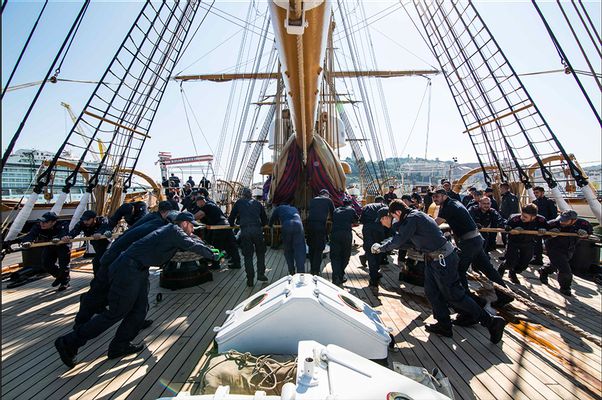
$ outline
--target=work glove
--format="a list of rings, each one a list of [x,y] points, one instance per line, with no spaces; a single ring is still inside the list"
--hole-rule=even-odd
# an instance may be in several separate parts
[[[539,228],[541,229],[538,229],[538,234],[540,235],[544,235],[547,231],[547,230],[543,228]]]
[[[104,235],[107,239],[112,237],[112,231],[108,230],[109,231],[105,231],[103,234],[103,237]]]
[[[104,236],[99,233],[96,233],[92,235],[93,239],[97,240],[100,239],[102,238],[100,237]]]
[[[478,229],[484,228],[483,227],[483,225],[479,223],[476,224],[476,225]]]
[[[24,242],[20,244],[23,249],[29,249],[31,247],[32,243],[30,242]]]
[[[578,236],[584,238],[589,236],[587,231],[583,229],[579,229],[577,232]]]
[[[550,232],[555,233],[559,233],[560,231],[560,229],[556,228],[554,228],[550,230]]]
[[[62,239],[56,238],[52,238],[51,241],[54,244],[58,244],[61,240]]]
[[[507,225],[504,227],[504,229],[506,232],[510,232],[513,228],[511,226]]]
[[[383,246],[379,243],[374,243],[371,247],[371,252],[374,254],[379,254],[381,251],[381,247]]]

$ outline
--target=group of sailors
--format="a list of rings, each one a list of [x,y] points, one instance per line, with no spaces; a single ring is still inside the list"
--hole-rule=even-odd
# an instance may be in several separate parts
[[[149,267],[165,265],[179,251],[190,251],[214,262],[220,257],[213,247],[225,252],[229,258],[229,269],[241,269],[240,247],[244,262],[247,286],[252,287],[256,280],[266,282],[264,227],[279,225],[285,260],[289,274],[306,272],[306,258],[309,258],[309,273],[321,275],[325,248],[329,242],[333,284],[341,286],[346,280],[345,270],[352,254],[354,226],[362,223],[361,236],[364,253],[359,259],[369,270],[369,286],[376,292],[382,275],[379,270],[392,250],[399,250],[400,264],[408,248],[421,254],[424,261],[425,293],[432,306],[436,323],[425,327],[428,332],[452,337],[452,324],[467,326],[479,323],[488,328],[493,343],[501,341],[505,320],[484,310],[485,302],[469,291],[467,272],[470,266],[505,288],[503,274],[508,269],[512,282],[519,283],[518,276],[529,264],[542,265],[542,237],[547,231],[576,233],[580,238],[592,234],[592,226],[570,209],[559,214],[553,201],[545,197],[543,188],[534,188],[537,200],[519,209],[518,199],[507,184],[500,184],[501,198],[499,210],[490,190],[472,190],[462,200],[447,181],[441,187],[423,196],[416,190],[398,200],[393,189],[358,210],[351,197],[346,197],[338,208],[325,188],[309,202],[305,224],[298,209],[291,204],[281,204],[273,208],[269,218],[260,196],[254,199],[251,189],[243,188],[228,217],[210,197],[206,186],[191,190],[177,204],[169,200],[160,202],[156,211],[149,213],[145,202],[124,203],[111,217],[98,216],[94,211],[85,211],[73,229],[51,212],[45,214],[19,242],[26,249],[34,241],[53,241],[56,245],[43,247],[43,268],[55,278],[53,284],[60,291],[69,288],[70,240],[81,234],[92,237],[94,274],[89,291],[82,296],[72,332],[57,339],[55,345],[63,362],[70,367],[74,366],[78,349],[117,323],[121,322],[107,351],[110,359],[142,351],[142,347],[131,343],[138,332],[153,323],[146,319],[148,307]],[[569,263],[576,246],[578,237],[546,236],[545,247],[551,264],[539,270],[541,282],[547,284],[549,275],[557,272],[561,293],[570,296],[572,276]],[[480,233],[479,228],[504,228],[508,235],[504,262],[499,269],[494,268],[488,253],[496,247],[496,233]],[[502,307],[512,301],[512,297],[496,290],[497,299],[493,306]],[[123,219],[128,229],[111,242],[114,229]],[[426,213],[430,201],[439,207],[436,219]],[[208,227],[202,239],[193,232],[202,221]],[[459,313],[451,322],[449,304]],[[540,235],[525,234],[520,231],[536,231]],[[443,232],[444,225],[452,232]]]

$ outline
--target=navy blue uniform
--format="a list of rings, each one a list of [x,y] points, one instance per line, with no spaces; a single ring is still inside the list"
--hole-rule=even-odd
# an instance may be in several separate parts
[[[505,267],[514,273],[521,273],[527,268],[534,254],[534,250],[535,242],[539,237],[535,235],[522,235],[509,235],[506,253]],[[544,217],[537,215],[533,221],[527,223],[523,222],[519,214],[509,218],[506,225],[513,229],[521,227],[525,230],[531,230],[548,229],[548,224]]]
[[[80,325],[90,320],[94,314],[97,314],[104,310],[107,304],[107,298],[109,290],[109,266],[131,245],[135,242],[168,223],[163,218],[154,218],[146,223],[129,229],[123,234],[116,239],[100,259],[99,267],[97,272],[90,283],[90,289],[80,297],[80,307],[75,319],[75,324]]]
[[[168,224],[132,244],[109,268],[110,286],[108,296],[108,309],[100,314],[95,315],[91,320],[76,327],[74,331],[63,337],[64,341],[69,347],[76,349],[84,345],[87,341],[100,335],[117,322],[122,321],[113,339],[109,345],[109,352],[118,352],[126,348],[137,333],[146,316],[147,308],[149,284],[148,279],[149,274],[148,269],[150,265],[162,265],[169,261],[178,250],[194,252],[208,259],[214,259],[214,253],[199,239],[188,236],[181,228],[176,225]]]
[[[335,284],[341,284],[343,280],[345,268],[347,267],[351,255],[352,243],[352,225],[358,222],[358,216],[354,209],[350,206],[343,206],[335,209],[333,213],[330,246],[330,254],[332,271],[332,282]]]
[[[309,255],[310,263],[310,272],[314,275],[319,275],[321,271],[322,256],[325,248],[327,235],[326,226],[327,219],[334,211],[334,205],[332,201],[329,197],[317,196],[310,201],[309,208],[309,213],[307,222]]]
[[[255,254],[257,258],[257,273],[260,277],[265,275],[265,258],[266,248],[263,231],[263,226],[267,224],[267,217],[264,206],[259,202],[251,198],[244,198],[236,201],[228,218],[230,225],[234,226],[237,221],[240,227],[240,237],[242,254],[243,254],[247,279],[254,280],[255,272],[253,262],[253,255]]]
[[[393,200],[398,198],[396,194],[393,192],[389,192],[385,194],[384,195],[383,197],[386,205],[390,204]]]
[[[465,289],[461,284],[458,274],[458,267],[459,257],[451,244],[446,239],[434,220],[420,211],[412,210],[396,226],[396,231],[393,237],[385,241],[380,250],[385,252],[400,248],[409,243],[418,251],[426,254],[425,263],[425,293],[433,309],[434,318],[442,325],[451,328],[451,322],[448,303],[461,312],[486,326],[491,323],[491,316],[469,297]]]
[[[88,237],[97,234],[102,234],[109,230],[110,232],[108,219],[105,217],[100,216],[96,217],[93,225],[89,227],[85,226],[82,221],[77,222],[73,229],[67,235],[73,238],[77,236],[81,233]],[[100,266],[100,260],[111,242],[107,239],[91,240],[90,243],[94,249],[95,255],[92,261],[94,275],[96,275]]]
[[[62,283],[67,283],[70,279],[69,275],[70,253],[71,244],[66,243],[43,247],[42,254],[42,265],[44,270]],[[17,242],[21,243],[38,241],[43,242],[51,241],[53,239],[60,239],[68,234],[69,228],[69,221],[57,221],[51,229],[42,229],[40,223],[34,224],[28,233],[23,237],[19,238]],[[58,267],[56,264],[58,260]]]
[[[545,243],[548,256],[550,260],[550,266],[544,268],[545,274],[551,274],[558,271],[558,282],[561,289],[570,289],[572,282],[572,272],[570,262],[574,254],[577,243],[579,239],[576,237],[552,237],[547,238]],[[578,230],[583,230],[591,235],[593,231],[591,224],[584,219],[578,218],[573,225],[563,226],[556,220],[548,221],[549,228],[562,232],[571,233],[577,233]]]
[[[160,213],[157,211],[155,212],[151,212],[147,214],[135,222],[130,228],[130,229],[135,228],[148,222],[154,220],[163,220]]]
[[[505,227],[506,221],[495,209],[491,208],[486,212],[483,212],[477,204],[476,206],[469,208],[469,213],[477,225],[478,228],[500,228]],[[485,241],[485,247],[486,251],[495,250],[497,233],[491,232],[482,232],[481,235]]]
[[[288,205],[280,205],[274,209],[269,221],[271,227],[276,221],[280,221],[281,225],[281,234],[284,250],[284,254],[287,264],[289,273],[294,275],[296,267],[296,273],[305,273],[305,264],[306,252],[304,234],[304,230],[300,215],[298,211],[295,207]]]
[[[217,229],[215,230],[207,230],[205,238],[207,242],[217,248],[226,252],[233,263],[232,268],[241,268],[241,262],[235,237],[233,231],[230,229]],[[205,215],[201,221],[208,225],[230,225],[219,206],[212,202],[206,201],[205,205],[199,209],[205,213]]]
[[[533,202],[538,208],[538,214],[544,217],[547,221],[554,220],[558,215],[558,210],[555,201],[546,197],[545,195],[540,198],[536,198]],[[543,238],[539,237],[535,239],[534,254],[532,263],[539,265],[543,265]]]
[[[385,256],[384,254],[374,254],[371,252],[371,248],[374,243],[380,243],[385,237],[385,229],[377,218],[378,210],[386,206],[381,203],[372,203],[363,207],[360,221],[363,225],[362,229],[363,243],[363,247],[368,265],[371,284],[377,285],[379,280],[379,275],[378,271],[380,267],[381,262]]]
[[[463,205],[459,202],[448,198],[440,207],[438,216],[446,220],[453,232],[455,237],[457,246],[460,250],[458,269],[459,278],[462,285],[469,294],[469,289],[466,275],[470,265],[484,273],[490,280],[504,286],[506,286],[500,274],[493,266],[489,257],[485,252],[483,247],[484,241],[478,230],[475,222]],[[512,300],[508,296],[498,291],[496,293],[499,299],[506,303]]]
[[[452,199],[454,200],[461,201],[461,198],[459,194],[451,190],[449,191],[447,191],[447,196]]]
[[[136,201],[138,202],[126,203],[122,204],[116,211],[109,219],[109,230],[113,230],[117,225],[123,217],[129,227],[133,226],[138,220],[145,216],[148,212],[146,203],[142,201]]]

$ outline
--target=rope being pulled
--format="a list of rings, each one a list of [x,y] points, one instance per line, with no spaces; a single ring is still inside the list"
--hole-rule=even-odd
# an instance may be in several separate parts
[[[487,279],[479,274],[469,272],[467,276],[483,284],[492,285],[496,289],[512,297],[518,301],[528,306],[531,311],[535,311],[540,313],[551,319],[551,320],[575,333],[579,336],[588,340],[602,348],[602,339],[565,320],[535,303],[523,297],[511,290]]]

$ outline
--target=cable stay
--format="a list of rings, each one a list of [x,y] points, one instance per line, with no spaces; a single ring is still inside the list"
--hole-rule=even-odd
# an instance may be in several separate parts
[[[557,139],[476,9],[473,3],[462,3],[455,1],[440,3],[425,3],[415,0],[414,4],[424,29],[443,71],[465,126],[484,174],[486,170],[484,160],[496,166],[499,174],[495,181],[520,182],[523,186],[514,189],[530,191],[534,178],[526,166],[537,165],[543,179],[548,186],[561,209],[569,208],[558,187],[558,181],[564,179],[563,174],[556,173],[545,163],[549,157],[561,154],[563,158],[561,165],[582,189],[583,194],[588,198],[587,192],[591,190],[585,177]],[[593,210],[598,207],[588,200]]]
[[[27,121],[38,99],[55,68],[59,59],[63,54],[62,63],[65,59],[68,49],[68,47],[66,52],[65,49],[70,43],[72,39],[76,34],[81,21],[83,18],[91,1],[86,0],[83,4],[76,17],[58,51],[33,99],[28,108],[20,124],[4,152],[0,166],[0,172],[2,172],[10,155],[14,149],[17,141],[24,128]],[[38,193],[37,194],[41,193],[41,189]],[[57,75],[55,71],[55,76]]]

